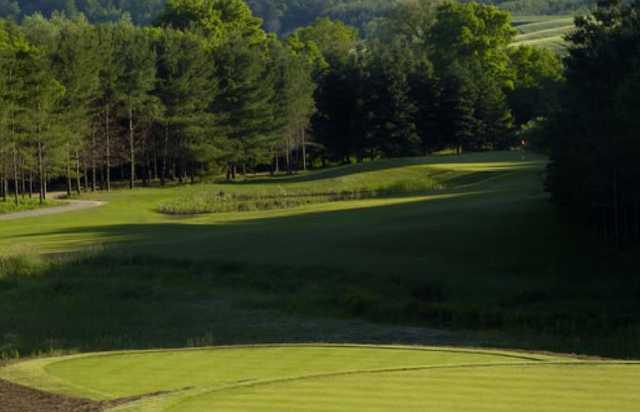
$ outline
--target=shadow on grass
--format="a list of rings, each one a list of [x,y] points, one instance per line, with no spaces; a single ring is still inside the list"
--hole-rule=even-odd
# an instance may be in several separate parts
[[[615,356],[640,356],[637,343],[640,329],[640,286],[632,259],[626,262],[617,255],[603,256],[589,241],[574,236],[554,217],[544,199],[523,199],[521,194],[505,195],[498,200],[471,194],[464,203],[443,199],[376,207],[211,224],[205,222],[100,226],[60,231],[50,236],[93,235],[114,241],[108,250],[44,261],[30,256],[5,259],[0,266],[0,352],[6,356],[60,350],[97,350],[194,346],[218,344],[284,342],[333,342],[450,344],[461,342],[460,336],[442,334],[415,326],[467,330],[485,340],[462,341]]]

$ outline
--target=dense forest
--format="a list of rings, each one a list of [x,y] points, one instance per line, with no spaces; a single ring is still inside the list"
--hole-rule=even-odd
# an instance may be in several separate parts
[[[114,180],[127,182],[130,187],[158,182],[193,180],[223,172],[232,180],[240,173],[260,171],[287,172],[333,163],[425,154],[449,148],[456,152],[507,149],[523,143],[552,153],[547,185],[556,203],[594,224],[606,238],[621,240],[640,238],[638,175],[634,134],[637,129],[637,63],[631,50],[638,42],[638,7],[617,1],[602,2],[594,13],[576,20],[577,28],[564,62],[555,53],[529,46],[514,47],[511,15],[493,6],[476,3],[403,2],[387,10],[364,39],[358,29],[326,16],[279,38],[265,31],[262,22],[242,0],[170,0],[149,26],[138,26],[126,17],[110,22],[92,23],[81,14],[32,15],[17,22],[7,18],[0,24],[0,197],[17,202],[38,192],[44,201],[48,182],[65,183],[67,191],[110,190]]]
[[[320,17],[328,17],[358,28],[362,35],[373,30],[381,18],[385,16],[397,6],[405,3],[412,4],[413,0],[248,0],[249,5],[254,13],[263,19],[265,30],[287,34],[300,27],[307,26]],[[128,14],[136,24],[151,24],[155,22],[162,10],[166,0],[9,0],[0,0],[0,17],[12,17],[17,19],[37,13],[49,16],[55,11],[63,12],[71,18],[82,12],[92,22],[115,21]],[[526,15],[545,15],[568,14],[584,11],[596,3],[592,0],[486,0],[481,3],[496,5],[515,14]]]
[[[555,201],[571,216],[578,217],[591,223],[604,239],[620,242],[640,239],[640,167],[638,161],[640,150],[638,142],[640,91],[638,48],[640,41],[640,2],[626,5],[619,0],[611,0],[603,3],[593,15],[576,19],[577,31],[569,37],[573,44],[566,59],[566,81],[563,86],[561,105],[545,123],[543,129],[551,149],[551,162],[547,183]]]
[[[1,74],[0,155],[1,195],[6,199],[11,192],[15,200],[38,191],[44,200],[48,182],[63,177],[68,191],[110,189],[113,179],[128,181],[129,186],[170,179],[181,181],[226,170],[229,180],[239,172],[304,168],[314,164],[422,154],[446,148],[461,151],[510,148],[514,143],[516,128],[546,114],[553,106],[552,86],[561,79],[561,63],[553,53],[528,47],[509,48],[514,35],[509,15],[489,5],[448,3],[435,7],[425,1],[397,7],[381,23],[374,37],[362,43],[355,29],[326,17],[281,39],[264,33],[260,21],[241,0],[170,0],[154,27],[137,27],[126,19],[94,26],[81,16],[26,17],[19,26],[6,20],[0,30]]]

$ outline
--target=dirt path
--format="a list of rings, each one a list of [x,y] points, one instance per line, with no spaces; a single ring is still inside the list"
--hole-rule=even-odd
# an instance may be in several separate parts
[[[73,398],[43,392],[18,385],[0,379],[0,412],[100,412],[106,409],[104,405],[99,402]]]
[[[85,399],[69,397],[50,393],[30,388],[0,379],[0,412],[101,412],[145,398],[159,396],[170,392],[160,392],[131,397],[121,398],[109,401],[96,401]]]
[[[106,202],[83,200],[66,200],[62,200],[67,205],[44,208],[30,210],[19,212],[4,214],[0,214],[0,221],[5,221],[31,217],[35,217],[59,214],[103,206]],[[60,199],[65,193],[50,193],[49,197],[53,199]]]

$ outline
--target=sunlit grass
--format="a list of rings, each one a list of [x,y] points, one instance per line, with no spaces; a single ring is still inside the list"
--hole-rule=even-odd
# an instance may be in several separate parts
[[[19,363],[0,370],[0,377],[44,390],[99,400],[107,400],[154,393],[159,394],[115,409],[132,412],[192,412],[210,410],[241,411],[271,411],[294,410],[343,411],[359,410],[386,411],[391,409],[400,411],[431,410],[442,412],[481,410],[524,412],[617,410],[621,412],[634,411],[640,398],[635,388],[640,375],[640,364],[576,359],[564,356],[503,351],[467,350],[444,348],[307,345],[228,347],[173,351],[127,352],[42,359]]]

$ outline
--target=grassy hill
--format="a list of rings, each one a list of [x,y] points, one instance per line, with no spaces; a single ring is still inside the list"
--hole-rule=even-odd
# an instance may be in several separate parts
[[[553,49],[561,52],[566,48],[565,36],[574,29],[573,16],[515,16],[513,19],[514,25],[519,33],[516,38],[514,45],[527,45]]]

